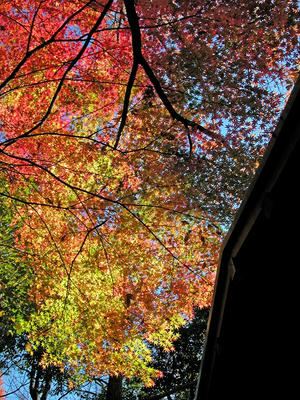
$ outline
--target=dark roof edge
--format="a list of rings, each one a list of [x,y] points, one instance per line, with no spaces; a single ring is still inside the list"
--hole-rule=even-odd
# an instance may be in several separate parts
[[[207,335],[203,359],[201,365],[196,393],[195,400],[206,400],[214,366],[214,362],[216,354],[217,341],[222,325],[222,319],[226,301],[229,284],[234,267],[230,261],[238,251],[254,223],[262,208],[267,194],[272,188],[281,172],[300,137],[299,133],[300,129],[300,113],[297,108],[297,103],[300,104],[300,75],[287,102],[287,103],[280,116],[278,123],[258,169],[232,224],[224,241],[221,249],[212,306],[208,322]]]
[[[247,190],[241,205],[237,212],[233,222],[222,244],[221,253],[222,254],[225,248],[229,245],[234,234],[239,229],[245,218],[245,214],[249,215],[249,208],[253,209],[253,203],[257,203],[257,192],[259,188],[261,191],[266,192],[265,181],[273,181],[281,170],[285,163],[287,154],[283,151],[283,147],[287,147],[290,149],[286,149],[289,153],[293,150],[293,146],[299,138],[299,135],[294,134],[294,141],[291,137],[291,143],[286,143],[287,141],[284,136],[285,126],[290,124],[290,122],[295,120],[295,117],[298,113],[300,121],[300,112],[296,108],[296,101],[300,96],[300,76],[299,76],[284,109],[280,115],[279,120],[268,145],[252,182]],[[281,161],[279,166],[274,167],[273,163],[276,158],[276,162]]]

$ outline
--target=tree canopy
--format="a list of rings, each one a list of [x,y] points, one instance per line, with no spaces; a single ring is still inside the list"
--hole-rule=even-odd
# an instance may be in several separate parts
[[[179,337],[174,343],[174,351],[170,352],[165,352],[160,346],[152,346],[152,366],[163,372],[163,377],[156,380],[154,387],[145,387],[138,381],[127,381],[124,386],[123,393],[124,400],[131,400],[136,399],[143,400],[157,400],[166,398],[170,400],[171,396],[176,400],[193,400],[195,392],[206,336],[208,315],[209,309],[196,309],[193,321],[184,326],[179,329]]]
[[[6,258],[1,274],[13,265],[10,248],[18,252],[18,268],[27,285],[18,294],[34,307],[20,310],[6,307],[12,294],[1,286],[4,302],[1,312],[13,326],[11,330],[27,336],[27,350],[32,356],[42,347],[39,366],[63,368],[67,364],[75,382],[83,375],[91,377],[106,374],[140,378],[148,386],[161,373],[150,364],[151,354],[148,342],[170,351],[178,328],[192,318],[194,307],[206,308],[211,302],[220,243],[258,164],[287,94],[297,75],[299,58],[298,25],[299,13],[296,0],[233,1],[225,0],[136,0],[56,0],[3,0],[0,7],[0,143],[1,205],[9,201],[10,220],[5,222],[12,242],[2,242],[1,259]],[[5,282],[10,288],[18,272]]]

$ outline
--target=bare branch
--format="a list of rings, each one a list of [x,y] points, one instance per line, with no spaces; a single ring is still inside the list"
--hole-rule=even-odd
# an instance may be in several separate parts
[[[21,384],[19,387],[12,391],[8,392],[6,392],[6,393],[2,395],[0,393],[0,398],[4,398],[13,394],[14,394],[19,391],[22,387],[27,386],[29,382],[24,382],[26,383]]]

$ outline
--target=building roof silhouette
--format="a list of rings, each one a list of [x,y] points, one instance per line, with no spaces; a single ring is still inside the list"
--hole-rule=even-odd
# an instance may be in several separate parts
[[[228,400],[294,398],[297,378],[293,378],[294,365],[293,360],[298,362],[295,354],[298,310],[295,299],[299,287],[297,273],[300,268],[299,249],[300,245],[300,78],[299,78],[284,110],[253,182],[249,189],[223,245],[219,264],[212,309],[208,325],[207,339],[199,377],[195,400],[230,399]]]

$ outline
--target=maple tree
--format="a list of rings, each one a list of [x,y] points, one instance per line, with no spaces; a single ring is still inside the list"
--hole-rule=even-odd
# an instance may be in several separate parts
[[[254,1],[158,1],[109,0],[105,2],[73,0],[4,0],[0,10],[0,82],[1,177],[7,182],[0,195],[11,202],[14,216],[10,224],[18,227],[14,234],[15,246],[22,251],[29,267],[33,272],[28,294],[37,309],[27,318],[18,318],[14,328],[29,335],[28,352],[44,347],[40,365],[63,367],[67,361],[77,379],[82,372],[91,377],[106,373],[117,376],[138,377],[150,386],[159,372],[150,366],[150,353],[146,340],[170,350],[177,329],[192,317],[194,306],[207,307],[211,301],[218,253],[224,224],[228,225],[257,165],[282,105],[283,97],[275,86],[283,82],[290,86],[296,78],[299,55],[297,23],[298,13],[297,2],[292,0]]]
[[[196,309],[193,321],[184,326],[179,329],[179,337],[174,343],[175,352],[166,352],[158,346],[152,346],[152,351],[153,359],[151,363],[157,369],[163,371],[163,377],[156,380],[154,387],[144,387],[138,380],[126,381],[122,393],[124,400],[141,399],[150,400],[169,399],[182,400],[194,399],[194,395],[196,387],[206,336],[209,309]]]

